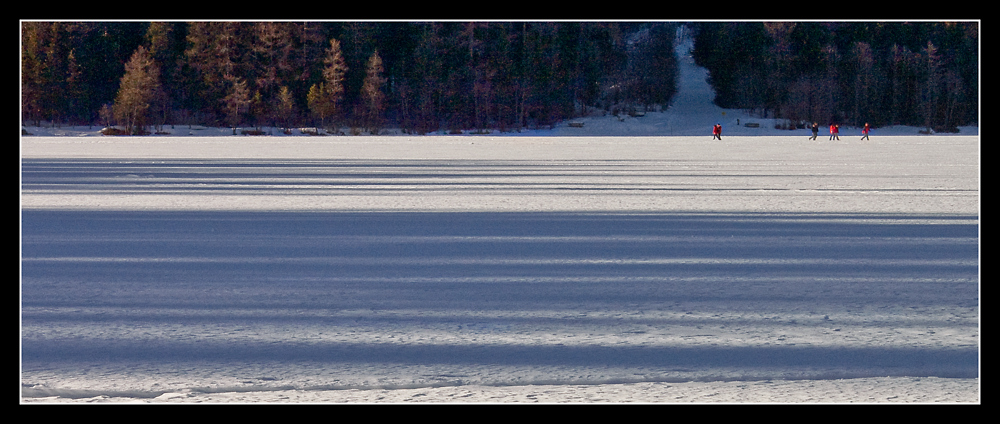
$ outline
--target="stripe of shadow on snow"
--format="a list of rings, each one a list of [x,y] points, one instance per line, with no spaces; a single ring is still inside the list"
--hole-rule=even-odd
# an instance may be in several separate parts
[[[299,284],[379,284],[491,282],[498,283],[604,283],[711,282],[732,284],[799,280],[784,293],[785,297],[815,289],[801,282],[912,284],[902,295],[948,297],[947,293],[920,293],[913,283],[938,281],[978,285],[978,216],[947,216],[845,214],[567,213],[410,213],[53,211],[23,210],[22,215],[22,292],[25,305],[66,297],[49,291],[71,289],[81,295],[117,284],[200,285],[201,290],[258,282],[279,281],[291,287]],[[89,284],[70,288],[52,282],[77,281]],[[129,291],[117,286],[116,295],[129,297]],[[554,296],[576,296],[571,292]],[[135,301],[152,301],[146,296]]]
[[[676,302],[689,302],[707,310],[740,306],[766,315],[768,307],[820,309],[848,305],[887,310],[914,305],[959,310],[978,308],[978,216],[843,214],[665,213],[416,213],[52,211],[22,210],[22,363],[53,361],[185,361],[201,359],[446,364],[578,365],[683,368],[716,367],[771,368],[843,368],[860,375],[925,375],[972,377],[978,375],[978,351],[971,347],[809,347],[805,346],[679,347],[442,344],[422,346],[372,343],[228,342],[128,338],[114,339],[92,334],[64,338],[50,335],[52,329],[100,328],[107,323],[222,328],[249,315],[255,325],[309,325],[298,312],[314,310],[440,311],[434,316],[367,317],[397,328],[439,325],[469,312],[516,310],[530,321],[536,311],[585,311],[610,309],[654,310]],[[200,311],[178,315],[174,311]]]
[[[699,369],[740,368],[751,374],[756,371],[836,369],[846,375],[911,376],[930,376],[960,378],[978,377],[978,351],[973,348],[850,348],[782,346],[732,347],[691,346],[687,347],[504,345],[441,344],[427,345],[401,345],[370,343],[299,343],[244,342],[237,345],[208,341],[184,341],[156,342],[142,341],[90,342],[78,338],[74,340],[52,340],[25,344],[23,354],[27,362],[80,362],[147,361],[151,363],[248,362],[266,362],[293,363],[297,361],[340,363],[443,365],[626,367],[662,369]]]

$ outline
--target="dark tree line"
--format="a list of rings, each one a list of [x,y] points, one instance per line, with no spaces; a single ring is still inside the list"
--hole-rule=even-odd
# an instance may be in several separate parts
[[[391,124],[412,132],[488,129],[511,130],[549,125],[596,109],[623,110],[639,106],[666,105],[674,93],[677,64],[673,50],[675,23],[559,22],[22,22],[22,119],[26,122],[115,125],[132,135],[174,124],[245,127],[310,125],[335,128],[345,126],[371,133]]]
[[[673,42],[678,23],[606,22],[22,22],[22,119],[28,123],[116,125],[128,133],[140,133],[172,124],[247,127],[304,125],[375,132],[389,124],[417,134],[443,130],[509,130],[545,126],[598,109],[620,114],[637,107],[669,104],[676,90],[677,67]],[[696,63],[707,68],[720,106],[755,110],[769,116],[804,122],[925,126],[939,131],[978,122],[978,22],[702,22],[693,24]]]
[[[711,83],[716,90],[718,106],[756,110],[766,115],[795,121],[884,126],[897,124],[926,127],[939,131],[953,131],[956,126],[978,123],[979,26],[977,22],[843,22],[831,23],[809,22],[704,22],[696,24],[695,62],[709,70]]]

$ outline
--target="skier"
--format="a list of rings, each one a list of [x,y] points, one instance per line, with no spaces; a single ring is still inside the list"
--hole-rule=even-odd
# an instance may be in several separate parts
[[[717,139],[721,141],[721,124],[717,123],[713,128],[713,140]]]
[[[814,122],[811,127],[812,133],[812,137],[810,137],[810,140],[816,140],[818,135],[818,123]]]
[[[830,135],[831,133],[829,140],[835,140],[833,139],[839,140],[839,125],[835,124],[831,124],[830,129]]]
[[[865,123],[865,124],[862,131],[863,135],[862,140],[869,140],[869,137],[870,127],[868,123]]]

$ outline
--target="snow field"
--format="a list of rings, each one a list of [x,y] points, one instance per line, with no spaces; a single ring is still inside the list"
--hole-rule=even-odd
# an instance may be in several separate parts
[[[786,137],[733,137],[721,143],[683,137],[591,138],[434,137],[221,139],[203,138],[22,138],[22,400],[34,402],[412,402],[978,402],[978,138],[933,136],[812,144]]]
[[[978,137],[946,137],[888,137],[872,142],[814,143],[795,137],[732,137],[721,143],[694,137],[577,138],[429,137],[338,138],[138,138],[116,143],[101,139],[65,139],[33,138],[21,148],[34,156],[21,170],[26,177],[52,169],[95,173],[75,182],[82,191],[32,190],[33,185],[23,185],[22,207],[144,209],[294,210],[619,211],[890,212],[978,212]],[[120,151],[134,152],[135,158],[122,158]],[[56,184],[60,181],[30,181],[34,184]],[[559,193],[558,202],[548,200],[551,193]],[[109,194],[103,187],[125,190]],[[113,171],[100,171],[102,165],[112,167]],[[189,196],[193,193],[208,193],[212,196]]]
[[[433,403],[908,402],[979,402],[979,128],[962,128],[960,135],[920,135],[915,127],[876,128],[865,142],[856,129],[842,127],[841,141],[809,140],[809,130],[775,130],[775,121],[715,107],[704,69],[696,68],[687,53],[692,41],[679,36],[679,92],[670,108],[637,117],[595,115],[578,119],[584,125],[485,136],[225,137],[232,130],[176,126],[170,136],[101,138],[98,128],[27,128],[21,143],[21,402]],[[723,123],[723,141],[711,141],[711,125]]]

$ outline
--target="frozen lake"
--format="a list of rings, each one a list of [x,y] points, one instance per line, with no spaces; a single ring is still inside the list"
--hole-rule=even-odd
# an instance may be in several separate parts
[[[437,401],[668,402],[670,390],[692,393],[709,383],[718,397],[685,401],[846,401],[977,402],[979,394],[979,136],[891,136],[808,143],[804,137],[728,137],[722,142],[695,137],[397,137],[178,137],[118,138],[22,137],[21,142],[21,401]],[[816,384],[836,384],[839,395],[799,397]]]

